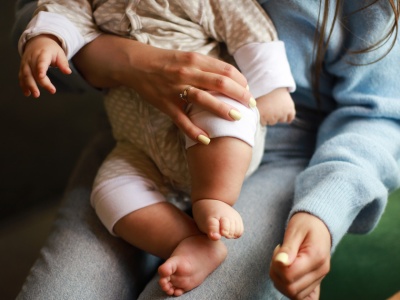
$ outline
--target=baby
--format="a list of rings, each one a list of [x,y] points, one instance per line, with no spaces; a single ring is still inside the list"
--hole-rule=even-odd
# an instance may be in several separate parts
[[[178,1],[156,0],[129,1],[118,0],[40,0],[37,14],[21,37],[19,47],[21,55],[20,80],[25,95],[39,96],[38,84],[54,94],[55,89],[46,74],[49,66],[58,67],[64,74],[70,74],[68,60],[83,46],[105,32],[132,39],[159,48],[196,52],[220,58],[220,44],[224,43],[240,69],[247,79],[254,98],[250,99],[248,107],[213,91],[207,91],[231,106],[230,116],[234,122],[218,118],[189,100],[196,87],[184,86],[174,101],[182,101],[192,122],[205,131],[208,136],[201,135],[194,141],[184,136],[168,117],[140,97],[134,90],[125,87],[111,88],[105,96],[105,105],[117,144],[99,170],[93,186],[91,202],[100,219],[111,233],[142,249],[167,260],[159,268],[161,288],[169,295],[177,296],[198,286],[226,257],[226,248],[220,238],[239,238],[245,228],[239,213],[232,207],[238,198],[243,181],[256,169],[262,157],[266,130],[265,125],[292,121],[295,114],[294,105],[289,93],[295,86],[286,57],[283,43],[279,41],[273,23],[254,0],[237,1],[234,5],[228,0]],[[194,223],[182,210],[185,203],[178,201],[175,206],[166,200],[177,192],[190,193]]]

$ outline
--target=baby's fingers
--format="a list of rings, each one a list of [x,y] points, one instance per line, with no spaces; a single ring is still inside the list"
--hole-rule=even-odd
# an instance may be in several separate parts
[[[36,78],[35,78],[38,84],[46,90],[53,94],[54,94],[56,90],[54,86],[51,82],[47,75],[48,69],[51,64],[52,59],[51,56],[46,53],[43,53],[38,57],[36,65]]]
[[[30,67],[26,64],[25,64],[21,66],[19,73],[19,80],[20,86],[25,96],[29,97],[32,93],[33,97],[37,98],[40,96],[40,92],[37,85],[33,75]]]
[[[72,71],[69,66],[68,60],[64,53],[65,52],[59,51],[63,53],[60,53],[58,54],[54,65],[56,67],[64,74],[71,74],[72,72]]]
[[[70,74],[72,72],[69,66],[68,61],[63,51],[60,50],[53,58],[46,53],[44,53],[38,57],[37,64],[37,75],[38,73],[37,81],[39,85],[48,91],[53,94],[56,92],[56,88],[51,82],[47,74],[49,66],[55,67],[59,69],[62,73],[66,74]]]
[[[52,58],[48,53],[44,52],[38,56],[36,63],[36,68],[35,72],[36,76],[36,80],[38,80],[46,77],[47,75],[46,76],[49,66],[51,65],[52,59]]]
[[[45,77],[38,79],[38,84],[46,90],[52,94],[54,94],[56,92],[56,88],[55,87],[51,82],[48,76],[46,74]]]

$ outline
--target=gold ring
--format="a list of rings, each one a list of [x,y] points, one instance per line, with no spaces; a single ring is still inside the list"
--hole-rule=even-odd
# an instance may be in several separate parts
[[[190,103],[190,102],[188,98],[188,94],[189,92],[192,87],[192,85],[191,87],[190,85],[186,87],[183,91],[183,92],[179,94],[179,97],[188,104]]]

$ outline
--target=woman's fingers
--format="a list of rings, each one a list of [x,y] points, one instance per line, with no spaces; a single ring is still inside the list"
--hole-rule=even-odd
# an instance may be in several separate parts
[[[278,247],[274,252],[270,270],[270,276],[278,290],[290,298],[297,299],[303,299],[307,297],[311,297],[313,292],[328,272],[330,267],[330,249],[331,247],[330,234],[325,225],[322,221],[315,217],[306,213],[296,213],[290,220],[286,230],[282,247]]]
[[[207,109],[207,110],[224,119],[234,121],[240,119],[240,112],[230,105],[229,105],[213,96],[213,93],[208,92],[194,87],[189,86],[184,88],[180,94],[185,94],[184,99],[182,99],[188,103],[193,103]]]
[[[171,118],[174,123],[190,138],[194,140],[196,140],[204,144],[207,144],[208,134],[204,131],[193,124],[191,120],[188,117],[183,110],[179,109],[177,109],[172,116],[170,115]]]
[[[204,72],[220,75],[231,79],[243,87],[247,87],[247,81],[245,77],[233,66],[221,60],[208,56],[193,52],[175,52],[174,57],[175,57],[175,61],[179,66],[192,68],[200,70]],[[211,84],[217,89],[223,82],[220,77],[216,77],[217,80]]]
[[[244,105],[248,105],[252,96],[247,87],[247,80],[235,67],[227,63],[217,59],[197,53],[187,52],[176,52],[174,55],[174,59],[169,66],[164,69],[169,71],[168,72],[177,74],[175,81],[182,84],[190,85],[202,90],[206,90],[218,92],[238,101]]]
[[[245,86],[238,83],[238,82],[229,77],[219,74],[203,71],[205,70],[193,69],[193,78],[190,84],[194,86],[203,90],[213,91],[218,92],[241,103],[246,106],[250,106],[249,104],[253,97],[250,92],[247,88],[247,82]]]
[[[181,106],[183,102],[180,96],[188,85],[193,87],[188,94],[188,99],[194,104],[198,105],[219,117],[232,121],[238,118],[237,114],[231,112],[232,108],[205,91],[214,91],[225,95],[246,105],[250,102],[251,94],[246,88],[247,82],[243,75],[234,67],[222,61],[197,53],[162,49],[119,37],[104,34],[82,48],[75,58],[75,62],[86,79],[95,86],[106,88],[120,86],[126,86],[132,88],[143,98],[155,107],[167,115],[192,139],[196,139],[199,134],[205,134],[202,130],[196,127],[185,114]],[[114,57],[113,64],[108,64],[110,57]]]
[[[326,265],[320,265],[315,270],[306,272],[304,275],[300,275],[294,271],[292,275],[289,270],[289,272],[283,272],[281,273],[277,272],[270,275],[275,284],[276,288],[282,292],[291,299],[319,299],[315,298],[316,292],[326,274],[329,269]],[[293,265],[289,267],[282,267],[284,268],[299,269],[297,270],[304,269],[304,266],[300,266],[296,259]]]

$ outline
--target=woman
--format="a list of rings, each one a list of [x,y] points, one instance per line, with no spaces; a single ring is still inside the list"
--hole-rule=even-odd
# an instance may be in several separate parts
[[[273,20],[281,40],[285,42],[297,89],[293,96],[298,113],[296,121],[290,126],[282,125],[271,127],[268,134],[264,162],[256,174],[246,182],[236,208],[242,215],[247,230],[240,240],[226,243],[229,253],[228,259],[198,288],[182,296],[183,299],[273,299],[281,297],[273,287],[292,299],[318,299],[320,282],[329,270],[330,254],[346,232],[364,233],[373,229],[384,209],[388,193],[400,185],[400,172],[398,163],[400,154],[400,109],[398,79],[395,68],[400,52],[396,39],[399,2],[395,1],[375,1],[371,5],[341,1],[316,1],[306,3],[300,0],[292,1],[260,1]],[[217,90],[241,101],[248,98],[243,79],[235,70],[197,55],[166,51],[141,46],[132,41],[104,35],[85,47],[75,58],[75,62],[81,72],[92,85],[105,88],[115,85],[125,85],[135,88],[145,99],[159,99],[153,104],[168,115],[190,136],[196,137],[199,129],[190,123],[175,100],[186,85],[197,87],[190,96],[192,102],[202,103],[212,111],[224,118],[227,114],[228,108],[203,93],[202,89]],[[102,234],[99,225],[91,219],[93,214],[88,207],[88,188],[75,184],[69,191],[63,214],[45,249],[46,254],[36,265],[19,297],[37,299],[54,297],[95,299],[102,298],[121,299],[134,297],[132,272],[142,272],[137,261],[131,259],[130,249]],[[163,299],[162,291],[158,289],[156,276],[145,288],[138,299]],[[75,216],[76,209],[73,205],[84,206],[79,216]],[[42,273],[45,265],[50,275]],[[106,64],[113,57],[113,65]],[[99,53],[99,43],[104,46]],[[283,245],[273,250],[279,242]]]

